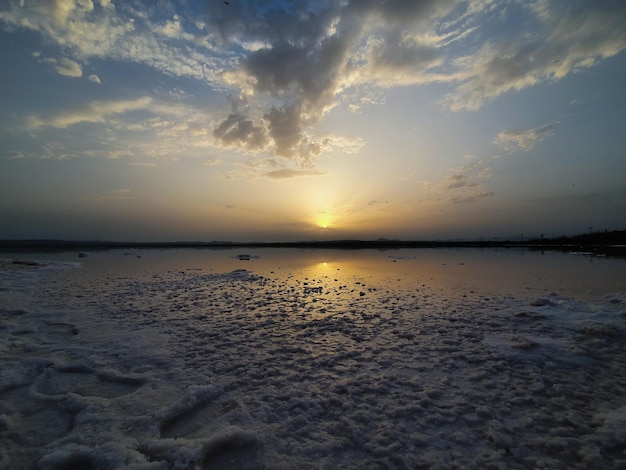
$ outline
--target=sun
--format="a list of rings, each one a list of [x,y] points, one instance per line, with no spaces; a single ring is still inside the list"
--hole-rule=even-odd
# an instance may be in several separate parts
[[[330,226],[332,221],[330,219],[327,215],[323,215],[322,217],[318,217],[318,220],[315,221],[315,224],[319,229],[328,230]]]

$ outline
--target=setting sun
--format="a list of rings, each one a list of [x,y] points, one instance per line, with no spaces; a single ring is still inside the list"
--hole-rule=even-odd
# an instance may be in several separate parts
[[[330,220],[328,220],[328,218],[323,217],[316,222],[317,227],[321,228],[322,229],[328,229],[330,225]]]
[[[322,211],[317,213],[314,219],[314,225],[321,229],[327,230],[333,223],[333,219],[331,215],[326,211]]]

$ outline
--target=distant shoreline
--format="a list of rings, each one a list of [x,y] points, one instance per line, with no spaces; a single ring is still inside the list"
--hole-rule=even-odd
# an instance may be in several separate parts
[[[250,248],[296,248],[327,249],[347,249],[351,250],[368,249],[433,248],[523,248],[534,250],[572,252],[581,252],[582,254],[626,257],[626,231],[590,233],[573,236],[546,239],[510,240],[473,241],[463,240],[390,240],[386,239],[370,240],[344,240],[281,242],[240,242],[218,241],[205,242],[201,241],[183,242],[127,242],[47,239],[0,240],[0,251],[60,251],[126,249],[177,249],[184,248],[207,249]]]

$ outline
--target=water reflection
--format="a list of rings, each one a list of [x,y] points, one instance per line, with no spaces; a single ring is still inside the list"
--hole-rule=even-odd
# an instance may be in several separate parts
[[[428,286],[449,291],[451,295],[466,292],[484,295],[509,295],[526,297],[554,292],[573,297],[593,299],[610,293],[626,291],[626,260],[618,259],[593,258],[553,252],[540,253],[521,250],[454,249],[450,250],[422,249],[341,251],[337,250],[298,250],[263,249],[254,251],[260,258],[248,264],[239,263],[236,267],[244,267],[263,275],[285,278],[335,281],[354,286],[357,282],[384,285],[388,283],[407,286]]]
[[[288,280],[292,283],[303,282],[325,282],[332,286],[337,283],[356,289],[364,285],[393,285],[413,287],[425,286],[446,291],[452,296],[478,292],[482,295],[507,295],[527,297],[551,292],[590,300],[615,292],[626,292],[626,260],[577,255],[554,252],[537,252],[520,249],[497,250],[479,249],[457,249],[342,250],[320,249],[253,248],[244,250],[249,256],[240,259],[241,249],[178,249],[122,251],[114,250],[91,253],[80,261],[81,269],[63,274],[81,282],[111,276],[138,275],[148,278],[155,272],[171,272],[222,273],[242,268],[272,279]],[[0,254],[0,258],[45,259],[77,262],[76,253],[32,253],[21,255],[14,253],[4,255]]]

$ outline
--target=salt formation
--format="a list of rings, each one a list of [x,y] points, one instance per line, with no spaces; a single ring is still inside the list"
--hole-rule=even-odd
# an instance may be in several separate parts
[[[241,269],[225,273],[159,269],[138,273],[106,268],[96,275],[80,276],[81,268],[64,265],[10,265],[4,262],[1,273],[0,350],[0,468],[192,469],[323,468],[626,468],[626,380],[626,298],[615,294],[593,305],[553,294],[531,299],[481,295],[393,279],[371,282],[340,273],[306,280],[294,273],[268,276]]]

